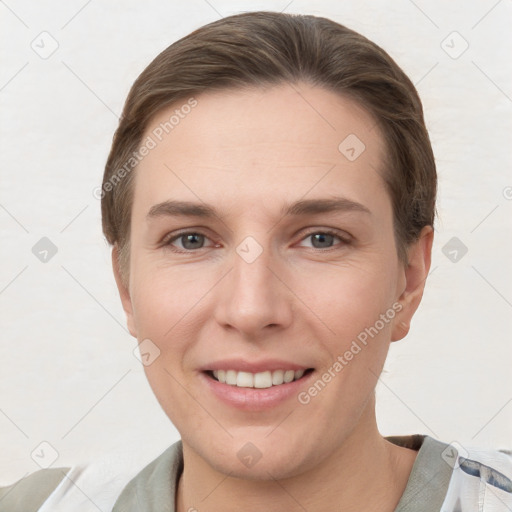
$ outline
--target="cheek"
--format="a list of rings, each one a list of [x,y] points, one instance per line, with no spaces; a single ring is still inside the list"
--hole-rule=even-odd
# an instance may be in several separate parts
[[[308,304],[321,320],[308,313],[310,328],[314,320],[316,327],[315,339],[329,355],[319,373],[332,383],[327,385],[329,389],[317,403],[338,403],[344,405],[346,411],[359,407],[374,387],[385,361],[390,342],[392,322],[396,312],[392,307],[394,299],[392,281],[392,272],[383,272],[381,265],[339,268],[329,275],[317,276],[314,295],[309,287]]]
[[[322,293],[317,295],[316,300],[311,308],[318,312],[322,322],[316,321],[315,342],[329,355],[318,372],[318,379],[312,388],[304,390],[303,400],[311,403],[310,412],[314,410],[314,416],[326,425],[333,423],[338,425],[348,421],[356,421],[375,387],[386,358],[390,342],[392,321],[396,312],[391,306],[392,297],[385,283],[380,282],[377,275],[363,274],[354,275],[347,271],[347,275],[326,281]]]
[[[376,265],[372,266],[368,265],[363,266],[349,265],[336,267],[331,266],[327,272],[317,272],[313,280],[295,280],[295,288],[297,295],[301,297],[305,305],[323,321],[325,325],[337,339],[347,340],[373,324],[392,306],[394,299],[393,273],[389,270],[384,271],[385,266]]]
[[[206,293],[200,287],[183,278],[183,273],[150,271],[146,270],[145,275],[137,275],[138,283],[133,299],[134,309],[134,319],[137,325],[140,340],[149,339],[157,348],[158,356],[149,364],[144,366],[146,377],[161,407],[176,426],[180,429],[195,409],[190,407],[191,396],[184,390],[183,368],[187,366],[187,354],[198,338],[200,326],[196,318],[201,306],[200,299]]]
[[[212,287],[211,279],[201,276],[192,270],[177,266],[173,268],[159,268],[153,264],[140,264],[141,271],[134,272],[135,285],[132,300],[135,320],[141,336],[149,337],[149,332],[158,339],[172,339],[178,332],[191,328],[189,324],[191,319],[201,308],[201,303],[208,291]]]

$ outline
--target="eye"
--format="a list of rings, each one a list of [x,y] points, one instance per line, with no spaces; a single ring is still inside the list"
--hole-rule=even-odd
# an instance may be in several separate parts
[[[204,248],[203,244],[205,239],[209,239],[205,235],[199,232],[183,232],[172,237],[164,240],[161,245],[167,246],[172,250],[176,252],[191,252],[195,250]],[[176,241],[181,241],[181,248],[177,248],[172,244]]]
[[[344,245],[350,243],[350,240],[345,235],[345,237],[335,231],[331,230],[321,230],[319,231],[312,231],[307,234],[302,240],[311,239],[313,243],[313,248],[318,249],[331,249],[336,247],[331,245],[334,239],[338,239],[342,243],[337,245]]]

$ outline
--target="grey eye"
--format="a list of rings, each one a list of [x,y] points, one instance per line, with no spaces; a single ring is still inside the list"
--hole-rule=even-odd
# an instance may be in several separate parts
[[[197,233],[192,233],[186,234],[181,235],[178,239],[182,241],[183,249],[195,249],[202,248],[204,241],[204,235]]]
[[[335,236],[331,234],[318,232],[320,233],[311,234],[307,236],[313,241],[313,246],[316,248],[322,248],[331,247]]]

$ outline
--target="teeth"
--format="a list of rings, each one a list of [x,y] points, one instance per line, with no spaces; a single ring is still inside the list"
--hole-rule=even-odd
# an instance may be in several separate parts
[[[302,377],[306,370],[277,370],[272,372],[266,371],[254,374],[247,372],[231,370],[214,370],[212,375],[220,382],[239,387],[264,388],[291,382]]]

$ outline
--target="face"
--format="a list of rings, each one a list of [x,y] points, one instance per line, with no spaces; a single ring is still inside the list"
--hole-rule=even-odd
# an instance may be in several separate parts
[[[403,337],[422,293],[419,277],[428,265],[428,247],[422,246],[408,268],[399,262],[393,232],[393,211],[383,178],[384,143],[372,117],[350,99],[304,84],[245,90],[228,90],[197,95],[194,108],[180,108],[186,101],[160,111],[145,133],[157,142],[136,169],[131,229],[129,286],[123,288],[114,256],[114,268],[130,330],[148,349],[146,376],[161,406],[180,433],[185,445],[215,470],[252,479],[284,478],[298,473],[333,455],[348,438],[362,431],[371,423],[374,389],[391,341]],[[297,380],[279,385],[279,370],[308,370]],[[160,142],[155,137],[178,108],[182,115]],[[216,381],[207,370],[224,370],[229,379],[238,379],[239,387]],[[245,387],[256,380],[262,388]]]

